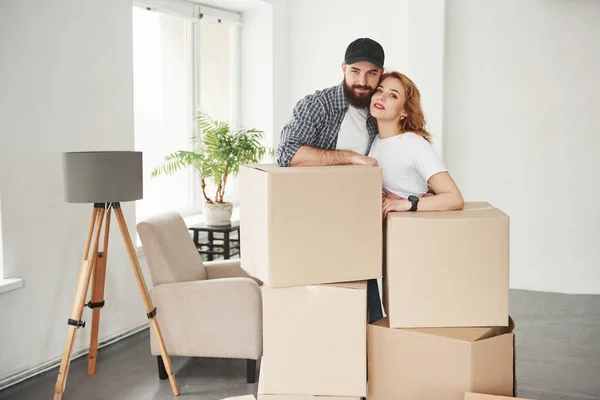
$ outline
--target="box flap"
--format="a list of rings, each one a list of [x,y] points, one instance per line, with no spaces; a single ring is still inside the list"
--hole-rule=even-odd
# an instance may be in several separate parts
[[[345,288],[362,290],[366,290],[367,286],[367,282],[365,281],[355,281],[351,282],[347,282],[331,283],[323,284],[323,286],[329,286]]]
[[[462,327],[458,328],[403,328],[404,331],[414,332],[438,336],[468,342],[474,342],[501,335],[513,331],[508,327]],[[372,324],[377,326],[389,328],[389,320],[387,317]]]
[[[467,327],[463,328],[424,328],[410,329],[416,332],[435,335],[467,342],[474,342],[495,336],[495,329],[486,327]]]
[[[487,340],[479,341],[473,344],[471,354],[472,360],[471,391],[481,393],[487,393],[504,396],[512,396],[514,385],[513,374],[514,370],[513,347],[513,333],[496,336]]]

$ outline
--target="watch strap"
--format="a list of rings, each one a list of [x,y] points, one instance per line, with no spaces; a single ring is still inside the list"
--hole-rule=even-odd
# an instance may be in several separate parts
[[[411,201],[412,205],[409,211],[413,212],[417,211],[419,199],[417,196],[412,195],[408,197],[408,200]]]

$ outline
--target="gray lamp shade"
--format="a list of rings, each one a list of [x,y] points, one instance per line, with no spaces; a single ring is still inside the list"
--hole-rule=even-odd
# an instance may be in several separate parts
[[[105,203],[131,201],[143,198],[142,152],[128,151],[102,151],[100,152],[69,152],[63,153],[63,169],[65,201],[69,203]]]

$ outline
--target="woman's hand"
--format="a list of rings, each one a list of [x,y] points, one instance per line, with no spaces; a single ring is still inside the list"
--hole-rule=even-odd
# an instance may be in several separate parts
[[[383,199],[382,209],[383,213],[383,217],[386,217],[389,212],[394,211],[408,211],[412,208],[412,203],[405,199],[399,199],[397,200],[386,198]]]

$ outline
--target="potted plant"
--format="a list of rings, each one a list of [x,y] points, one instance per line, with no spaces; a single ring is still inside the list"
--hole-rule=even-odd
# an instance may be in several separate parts
[[[153,178],[162,175],[171,175],[187,167],[193,167],[199,176],[204,202],[203,211],[207,225],[223,226],[231,224],[232,204],[223,200],[228,178],[237,176],[240,165],[259,163],[267,155],[273,155],[273,149],[261,145],[260,140],[265,136],[262,131],[255,129],[231,129],[227,123],[219,121],[213,121],[206,113],[202,112],[196,118],[197,128],[191,138],[192,150],[179,150],[165,156],[164,160],[150,173]],[[207,194],[207,182],[215,185],[215,193],[212,197]]]

